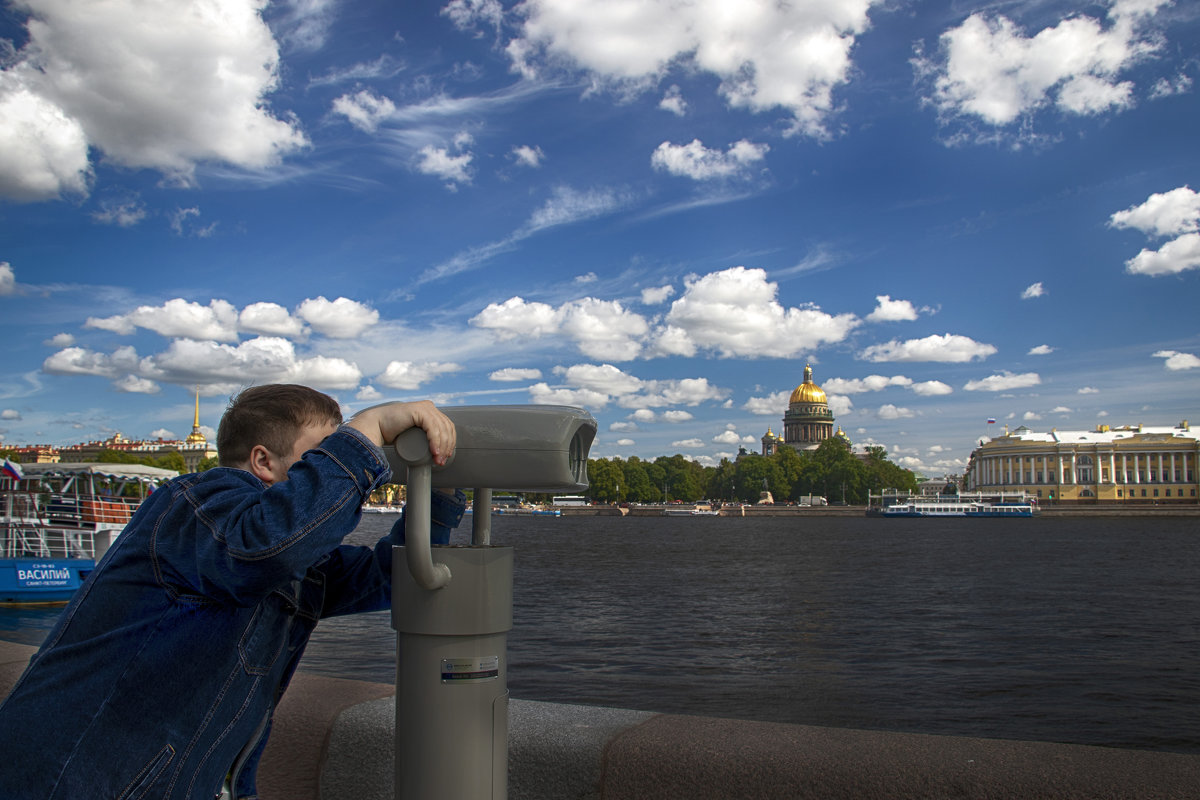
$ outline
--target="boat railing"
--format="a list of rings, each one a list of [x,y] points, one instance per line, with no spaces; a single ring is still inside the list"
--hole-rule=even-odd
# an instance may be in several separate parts
[[[98,535],[111,538],[109,531],[99,531],[41,526],[18,521],[6,522],[0,533],[0,558],[58,558],[79,559],[94,558],[96,554],[96,540]]]
[[[91,559],[98,555],[97,548],[104,550],[117,532],[129,521],[141,500],[112,495],[82,494],[61,494],[35,485],[9,489],[4,494],[4,517],[0,522],[0,558],[44,558]]]

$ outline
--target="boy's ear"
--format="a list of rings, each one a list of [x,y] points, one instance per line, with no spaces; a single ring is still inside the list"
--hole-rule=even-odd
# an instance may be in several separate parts
[[[274,468],[278,459],[264,445],[258,444],[251,449],[246,469],[269,485],[276,481]]]

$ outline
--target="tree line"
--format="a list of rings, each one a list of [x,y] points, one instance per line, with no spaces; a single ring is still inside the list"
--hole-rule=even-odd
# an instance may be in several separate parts
[[[775,502],[792,502],[809,495],[824,496],[830,501],[856,505],[867,504],[868,493],[877,493],[886,488],[917,491],[919,478],[916,474],[891,462],[882,446],[871,446],[860,456],[854,454],[848,444],[840,438],[830,438],[813,451],[799,451],[783,445],[772,456],[744,453],[734,460],[724,458],[717,467],[704,466],[681,455],[663,456],[650,461],[634,458],[588,459],[589,488],[586,495],[597,502],[663,503],[677,500],[691,502],[705,499],[749,503],[758,502],[763,491],[770,491]]]

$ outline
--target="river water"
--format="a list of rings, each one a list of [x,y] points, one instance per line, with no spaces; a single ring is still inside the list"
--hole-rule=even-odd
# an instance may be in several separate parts
[[[1065,742],[1200,753],[1200,522],[1195,518],[1090,518],[948,520],[821,517],[746,518],[495,517],[492,542],[515,547],[514,627],[508,638],[509,689],[516,698],[828,726]],[[392,682],[395,639],[386,612],[325,621],[318,627],[305,656],[304,669],[341,677]],[[0,637],[38,643],[53,619],[53,612],[0,610]],[[369,515],[349,540],[367,544],[385,533],[393,518]]]

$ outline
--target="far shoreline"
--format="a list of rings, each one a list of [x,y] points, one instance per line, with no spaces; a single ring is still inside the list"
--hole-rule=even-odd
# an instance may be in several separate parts
[[[1133,506],[1111,505],[1040,505],[1035,518],[1068,517],[1200,517],[1200,504],[1160,505],[1146,505]],[[742,505],[730,505],[719,509],[719,517],[758,518],[785,517],[866,517],[867,506],[859,505],[835,506]],[[615,505],[570,506],[557,508],[563,516],[612,516],[661,517],[666,510],[678,511],[692,509],[696,504],[634,505],[624,507]],[[506,514],[520,515],[520,510],[506,510]]]

